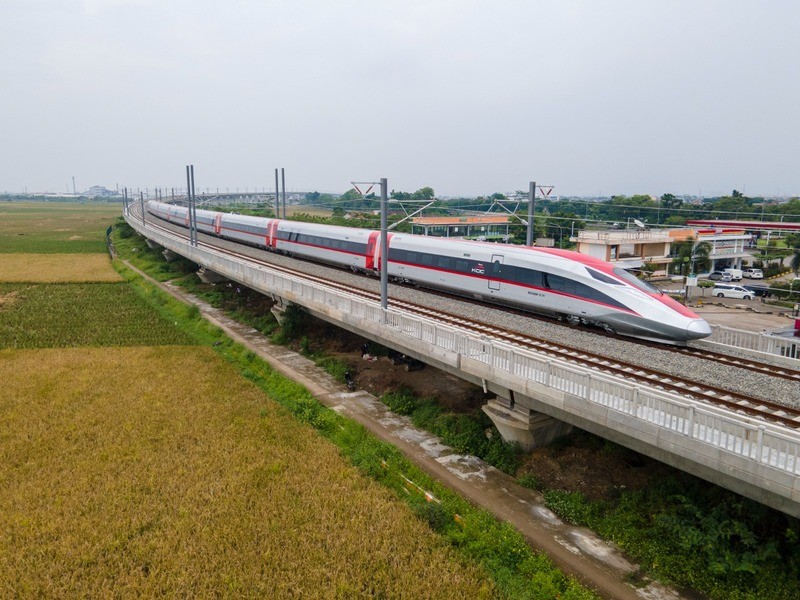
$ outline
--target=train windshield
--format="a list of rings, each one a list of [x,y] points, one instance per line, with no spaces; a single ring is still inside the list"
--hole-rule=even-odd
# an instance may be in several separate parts
[[[641,290],[646,292],[653,293],[662,294],[662,291],[648,283],[636,277],[624,269],[618,267],[613,269],[615,275],[616,275],[628,283]]]

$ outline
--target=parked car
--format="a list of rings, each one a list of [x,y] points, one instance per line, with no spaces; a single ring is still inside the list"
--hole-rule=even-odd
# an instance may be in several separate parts
[[[730,274],[726,274],[721,271],[713,271],[709,274],[708,279],[713,281],[722,280],[730,281],[732,279]],[[727,275],[727,279],[723,279],[726,277]]]
[[[731,268],[726,268],[722,270],[723,275],[727,273],[731,276],[731,280],[736,281],[741,281],[743,274],[741,269]]]
[[[761,269],[752,268],[748,268],[743,271],[743,275],[745,278],[758,279],[763,279],[764,275]]]
[[[712,296],[723,298],[732,298],[750,300],[755,296],[754,292],[745,288],[746,287],[718,283],[712,290]]]
[[[770,287],[767,285],[751,284],[747,284],[742,286],[744,289],[749,290],[757,297],[764,296],[769,296]]]

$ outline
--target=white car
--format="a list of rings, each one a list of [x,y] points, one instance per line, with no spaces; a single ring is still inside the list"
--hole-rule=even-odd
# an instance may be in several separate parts
[[[754,292],[743,287],[734,285],[722,284],[716,284],[712,291],[712,295],[721,298],[730,298],[750,300],[754,297]]]
[[[745,278],[758,279],[764,279],[763,270],[754,268],[749,268],[743,271],[743,275]]]

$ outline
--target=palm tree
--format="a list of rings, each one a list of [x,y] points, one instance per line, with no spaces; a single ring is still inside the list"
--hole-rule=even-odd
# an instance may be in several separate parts
[[[797,276],[800,272],[800,249],[799,248],[790,261],[790,267]]]
[[[675,243],[673,249],[675,256],[672,262],[673,270],[677,269],[680,275],[686,275],[686,269],[690,268],[693,274],[695,271],[695,265],[697,270],[704,271],[709,269],[710,265],[710,259],[711,245],[707,242],[697,242],[694,238],[690,237],[685,240]]]
[[[696,273],[698,271],[706,271],[710,269],[711,263],[710,256],[712,248],[711,244],[707,242],[699,242],[694,244],[691,256],[693,262],[692,271]],[[696,264],[696,270],[694,267]]]

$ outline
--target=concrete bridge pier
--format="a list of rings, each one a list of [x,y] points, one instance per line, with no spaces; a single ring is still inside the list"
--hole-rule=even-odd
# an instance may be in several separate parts
[[[205,283],[210,284],[221,282],[229,280],[226,277],[212,270],[205,267],[201,267],[197,272],[197,274],[201,281]]]
[[[548,445],[571,432],[574,426],[543,413],[535,411],[513,400],[513,391],[508,399],[499,395],[494,399],[490,400],[482,408],[497,428],[504,441],[518,443],[526,451],[539,447]]]
[[[162,253],[168,263],[182,257],[180,255],[167,248],[165,248]]]
[[[146,239],[146,242],[149,248],[156,250],[163,247],[161,245],[149,239]]]
[[[289,304],[289,303],[284,301],[284,299],[278,296],[273,295],[273,299],[275,303],[270,310],[275,317],[279,325],[282,325],[285,316],[285,312]]]

